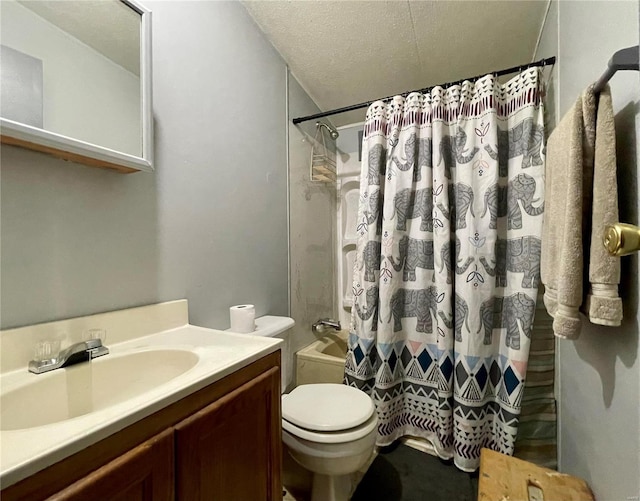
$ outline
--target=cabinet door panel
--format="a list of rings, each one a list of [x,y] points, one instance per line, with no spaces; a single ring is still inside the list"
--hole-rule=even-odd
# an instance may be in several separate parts
[[[233,391],[176,426],[176,487],[177,499],[183,501],[274,501],[282,498],[281,481],[281,454],[280,377],[279,368],[275,367]]]
[[[97,500],[124,501],[174,501],[174,443],[173,428],[168,430],[154,437],[74,483],[67,488],[48,499],[52,501],[78,501]]]

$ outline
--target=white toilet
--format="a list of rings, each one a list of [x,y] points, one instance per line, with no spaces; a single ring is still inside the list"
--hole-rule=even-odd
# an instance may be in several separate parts
[[[354,388],[339,384],[309,384],[296,387],[291,393],[282,395],[283,441],[293,458],[302,466],[313,473],[312,501],[346,501],[352,488],[352,474],[358,471],[370,460],[374,450],[377,424],[377,418],[373,402],[367,394]],[[264,316],[256,319],[256,330],[251,334],[283,339],[282,358],[282,389],[283,393],[292,380],[293,356],[289,335],[294,323],[293,319],[286,317]]]

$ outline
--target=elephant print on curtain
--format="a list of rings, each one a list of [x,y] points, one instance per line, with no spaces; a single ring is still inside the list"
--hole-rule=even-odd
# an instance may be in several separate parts
[[[468,321],[469,311],[466,301],[462,297],[457,294],[454,294],[455,300],[455,305],[454,314],[451,318],[447,318],[445,314],[441,311],[437,312],[445,324],[450,330],[455,322],[455,340],[461,342],[462,340],[462,331],[463,325],[466,326],[467,332],[470,332]]]
[[[416,166],[413,170],[414,175],[413,177],[414,181],[421,181],[421,171],[423,166],[432,168],[432,143],[430,138],[421,139],[417,140],[415,135],[411,135],[406,142],[404,148],[405,162],[401,162],[397,157],[393,157],[393,161],[400,171],[406,171]]]
[[[357,301],[355,304],[355,309],[359,317],[363,320],[367,320],[372,319],[372,329],[377,331],[378,315],[378,287],[374,285],[367,289],[366,294],[366,302],[364,306],[361,306]]]
[[[496,240],[494,253],[495,259],[495,267],[491,266],[484,257],[480,257],[480,261],[489,275],[496,278],[496,287],[507,287],[507,271],[515,273],[523,273],[522,288],[537,288],[540,278],[540,268],[541,240],[531,235],[527,235],[522,237],[510,240],[503,240],[499,238]]]
[[[505,297],[495,297],[483,302],[480,308],[480,319],[484,328],[485,332],[483,344],[492,344],[492,333],[494,328],[501,328],[506,327],[507,331],[506,344],[516,349],[520,349],[520,333],[519,324],[526,337],[530,339],[533,320],[535,312],[535,301],[530,297],[524,293],[518,293]]]
[[[456,164],[465,164],[471,162],[480,148],[474,147],[469,153],[466,146],[467,140],[467,136],[465,132],[462,128],[458,128],[457,133],[453,136],[444,135],[440,143],[440,158],[439,163],[444,159],[445,169],[445,176],[450,179],[450,169],[456,166]]]
[[[530,118],[526,118],[512,128],[506,131],[498,131],[498,148],[496,152],[490,145],[486,145],[485,149],[489,154],[493,160],[497,160],[500,171],[505,177],[508,167],[508,160],[517,157],[522,156],[522,168],[527,168],[533,165],[538,166],[543,165],[543,159],[541,153],[543,147],[544,135],[544,130],[542,126],[535,123],[534,119]]]
[[[368,108],[364,130],[353,288],[354,295],[344,382],[371,394],[379,418],[377,445],[385,446],[406,434],[431,440],[437,454],[468,472],[478,468],[480,448],[487,447],[510,455],[513,451],[524,384],[539,275],[540,236],[544,203],[544,132],[539,69],[530,68],[501,85],[492,75],[447,88],[435,87],[430,92],[396,96],[387,103],[378,100]]]
[[[367,223],[370,225],[376,222],[376,234],[379,235],[381,234],[382,224],[382,218],[380,215],[381,206],[381,202],[380,191],[378,190],[372,192],[369,196],[369,206],[368,210],[364,212]]]
[[[446,280],[447,284],[453,283],[452,282],[453,277],[452,272],[453,269],[458,276],[465,273],[469,267],[475,260],[471,257],[468,256],[464,264],[460,265],[462,258],[460,257],[461,245],[460,241],[456,236],[455,241],[455,254],[452,254],[451,249],[451,242],[447,242],[443,244],[440,254],[441,261],[440,272],[442,272],[444,267],[446,267]]]
[[[380,176],[385,174],[386,150],[381,144],[376,144],[369,149],[368,156],[368,170],[367,174],[369,185],[380,185]]]
[[[433,190],[430,188],[412,191],[409,187],[395,194],[393,199],[394,213],[393,218],[397,213],[397,230],[406,230],[406,224],[408,219],[421,218],[421,231],[433,231],[433,221],[432,217],[433,205]]]
[[[360,261],[360,271],[364,265],[365,270],[364,275],[364,280],[372,283],[375,279],[375,271],[380,267],[380,255],[381,243],[377,241],[368,241],[362,252],[362,257]]]
[[[417,321],[416,328],[416,332],[425,332],[429,333],[433,332],[432,323],[432,315],[435,317],[437,310],[436,304],[439,298],[436,286],[431,286],[425,289],[399,289],[392,295],[390,303],[390,315],[393,314],[393,328],[394,332],[400,331],[402,327],[401,319],[409,317],[416,317]]]
[[[449,200],[452,201],[451,207],[445,207],[442,203],[438,203],[438,207],[441,211],[444,217],[452,222],[454,229],[459,229],[466,228],[466,222],[467,210],[474,217],[473,205],[474,197],[472,188],[462,183],[452,184],[448,186],[449,194]]]
[[[507,216],[508,224],[508,229],[518,229],[522,228],[522,213],[519,203],[520,202],[525,212],[531,216],[536,216],[541,215],[544,211],[544,203],[536,207],[533,204],[539,201],[533,197],[535,196],[537,183],[531,176],[525,174],[519,174],[509,182],[507,186],[502,186],[497,183],[493,185],[485,192],[484,203],[484,209],[482,215],[483,218],[488,210],[490,214],[490,220],[489,227],[493,229],[497,228],[498,218]]]
[[[400,241],[399,246],[400,255],[397,263],[392,255],[387,257],[396,271],[403,269],[403,281],[416,281],[416,268],[418,267],[430,270],[434,270],[434,263],[433,240],[421,240],[413,239],[405,235]]]

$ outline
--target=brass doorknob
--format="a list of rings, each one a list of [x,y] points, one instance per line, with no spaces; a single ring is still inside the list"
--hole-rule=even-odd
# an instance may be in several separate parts
[[[633,225],[622,223],[616,223],[606,227],[603,236],[603,243],[610,255],[620,257],[640,250],[640,228]]]

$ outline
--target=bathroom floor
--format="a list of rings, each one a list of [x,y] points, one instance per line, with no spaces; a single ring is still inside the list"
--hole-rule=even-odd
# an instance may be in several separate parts
[[[360,482],[351,500],[352,501],[473,501],[477,499],[478,482],[477,473],[471,474],[460,471],[450,462],[444,461],[436,457],[400,443],[380,450]],[[306,501],[306,496],[289,493],[283,500],[288,501]]]
[[[475,501],[477,497],[478,480],[477,473],[471,474],[458,470],[451,461],[445,461],[402,444],[398,444],[381,450],[359,484],[351,501],[427,501]]]

